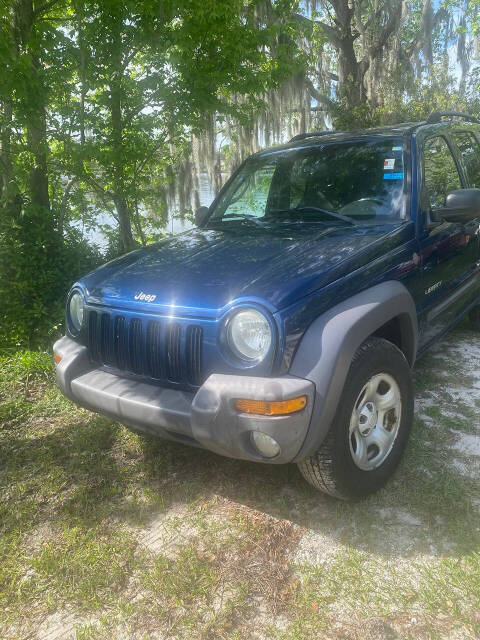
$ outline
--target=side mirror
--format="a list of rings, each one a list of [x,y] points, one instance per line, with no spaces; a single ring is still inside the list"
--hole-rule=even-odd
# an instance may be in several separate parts
[[[434,210],[434,216],[435,220],[443,219],[449,222],[466,223],[480,216],[480,189],[474,188],[468,189],[461,189],[453,191],[447,195],[446,200],[445,207]]]
[[[195,215],[195,225],[198,227],[202,227],[208,216],[209,212],[209,208],[205,206],[201,206],[196,210]]]

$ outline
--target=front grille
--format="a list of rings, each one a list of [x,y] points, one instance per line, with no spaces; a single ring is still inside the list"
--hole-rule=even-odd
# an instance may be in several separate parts
[[[90,310],[88,317],[87,344],[92,361],[156,381],[162,381],[198,387],[202,382],[202,352],[203,334],[202,327],[164,319],[158,320],[150,320],[113,313]]]

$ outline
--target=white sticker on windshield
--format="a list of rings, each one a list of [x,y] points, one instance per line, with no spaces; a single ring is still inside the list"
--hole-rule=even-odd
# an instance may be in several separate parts
[[[388,158],[384,160],[384,170],[393,170],[395,166],[395,159],[389,158]]]

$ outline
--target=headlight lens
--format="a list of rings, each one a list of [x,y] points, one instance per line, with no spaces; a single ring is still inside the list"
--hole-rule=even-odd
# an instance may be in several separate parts
[[[242,359],[248,361],[261,361],[266,355],[270,348],[272,340],[272,333],[269,323],[264,315],[259,311],[255,309],[246,309],[236,313],[228,323],[227,334],[228,343],[233,352]]]
[[[82,326],[83,321],[84,305],[83,298],[80,293],[75,292],[70,298],[69,307],[69,317],[72,327],[76,331],[74,332],[79,332]]]

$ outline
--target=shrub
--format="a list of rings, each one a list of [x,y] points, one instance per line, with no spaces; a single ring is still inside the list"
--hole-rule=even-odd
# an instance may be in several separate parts
[[[2,302],[0,309],[0,348],[28,347],[33,348],[44,346],[61,332],[65,297],[72,283],[81,275],[95,267],[103,260],[99,250],[86,242],[78,231],[70,229],[64,237],[52,230],[52,223],[45,211],[26,205],[17,217],[4,217],[0,231],[0,298]]]

